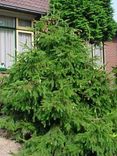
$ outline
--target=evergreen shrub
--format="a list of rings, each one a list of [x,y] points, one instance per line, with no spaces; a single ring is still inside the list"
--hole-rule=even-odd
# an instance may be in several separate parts
[[[23,134],[30,134],[31,139],[25,142],[25,146],[19,154],[21,156],[96,156],[114,156],[117,152],[117,120],[116,105],[117,103],[116,98],[110,89],[106,73],[102,69],[98,69],[93,65],[92,61],[89,57],[89,53],[83,41],[78,36],[73,28],[71,28],[63,21],[54,17],[44,17],[35,26],[36,37],[35,42],[35,48],[26,52],[22,53],[14,65],[9,72],[9,76],[5,78],[1,85],[0,94],[0,101],[2,104],[0,124],[1,128],[11,129],[13,133],[23,133],[19,136],[24,140],[26,140]],[[8,127],[9,122],[13,123],[14,128],[10,125]],[[10,120],[6,120],[5,118],[10,118]]]

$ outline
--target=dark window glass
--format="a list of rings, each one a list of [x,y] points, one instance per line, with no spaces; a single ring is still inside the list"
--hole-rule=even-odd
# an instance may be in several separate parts
[[[31,21],[29,20],[19,19],[18,22],[18,26],[23,27],[31,27]]]
[[[6,27],[11,28],[15,28],[15,18],[3,16],[0,16],[0,27]]]

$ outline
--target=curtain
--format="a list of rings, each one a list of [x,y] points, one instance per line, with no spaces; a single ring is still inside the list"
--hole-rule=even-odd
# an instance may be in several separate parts
[[[91,58],[95,58],[95,62],[99,68],[100,67],[104,64],[104,56],[103,45],[101,42],[100,45],[96,45],[87,43],[89,50],[89,54]]]
[[[5,16],[1,16],[0,14],[0,26],[3,27],[15,28],[15,18]]]
[[[96,59],[96,63],[99,67],[103,65],[103,45],[98,45],[100,46],[94,46],[93,57],[94,57],[98,58]]]
[[[10,67],[15,59],[15,30],[4,29],[0,29],[0,64],[3,63],[4,63],[5,67],[8,68]]]
[[[32,34],[31,33],[19,32],[18,33],[18,52],[22,52],[26,50],[27,48],[31,48],[32,46]]]

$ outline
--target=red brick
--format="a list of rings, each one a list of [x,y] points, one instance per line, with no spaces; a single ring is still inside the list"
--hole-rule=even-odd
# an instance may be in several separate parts
[[[117,66],[117,37],[115,37],[112,41],[108,42],[105,42],[104,50],[105,56],[106,71],[109,72],[113,69],[111,68]]]

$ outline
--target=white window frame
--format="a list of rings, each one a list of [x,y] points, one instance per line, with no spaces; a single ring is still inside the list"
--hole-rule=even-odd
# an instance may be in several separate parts
[[[30,34],[31,35],[31,39],[32,45],[33,47],[34,34],[33,32],[21,30],[16,30],[16,43],[17,53],[19,53],[19,48],[18,50],[19,44],[19,36],[18,38],[19,34],[20,33]]]
[[[97,61],[96,62],[97,66],[99,66],[100,67],[104,65],[104,56],[103,52],[104,54],[103,45],[101,42],[100,45],[94,45],[93,48],[93,57],[95,58],[96,56]],[[97,54],[94,52],[98,49],[99,54],[100,53],[98,57]]]
[[[31,27],[27,27],[29,26],[25,27],[19,26],[18,23],[19,20],[23,18],[16,18],[16,29],[21,30],[32,31],[33,25],[33,20],[29,20],[31,23]],[[24,19],[22,20],[26,20],[28,19]]]
[[[15,49],[14,53],[16,62],[17,60],[17,55],[21,52],[18,52],[19,36],[18,37],[19,33],[31,34],[31,43],[33,48],[34,44],[34,35],[33,28],[34,18],[36,18],[31,16],[30,18],[29,16],[24,14],[25,15],[21,15],[21,18],[19,14],[17,17],[14,17],[14,12],[11,16],[10,13],[8,14],[7,15],[5,11],[5,14],[1,15],[3,14],[0,14],[1,16],[10,17],[15,19],[15,26],[13,28],[5,26],[2,27],[1,25],[2,30],[3,29],[13,29],[15,32],[15,41],[14,39],[15,45]],[[23,26],[18,26],[18,22],[20,19],[26,21],[24,20],[29,21],[31,22],[31,26],[25,26],[27,27]]]
[[[18,46],[19,44],[19,36],[18,38],[19,33],[26,33],[24,34],[28,33],[26,34],[31,34],[31,38],[32,46],[35,44],[33,44],[34,38],[34,34],[32,30],[33,26],[33,20],[29,20],[31,21],[31,27],[22,27],[18,25],[18,20],[23,18],[16,18],[16,43],[17,55],[19,52]],[[26,20],[28,19],[23,19]]]

